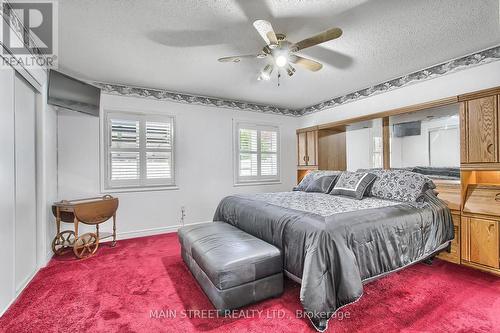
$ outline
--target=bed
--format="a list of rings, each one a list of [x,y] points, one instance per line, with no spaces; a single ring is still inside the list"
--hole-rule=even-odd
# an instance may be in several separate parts
[[[229,196],[220,201],[213,220],[226,222],[281,249],[283,257],[284,269],[287,276],[301,284],[300,298],[306,315],[318,331],[325,331],[330,318],[342,307],[358,300],[363,295],[363,283],[423,260],[447,247],[454,236],[450,210],[441,202],[430,189],[424,192],[419,202],[405,202],[369,197],[360,200],[329,194],[305,192],[301,191]]]

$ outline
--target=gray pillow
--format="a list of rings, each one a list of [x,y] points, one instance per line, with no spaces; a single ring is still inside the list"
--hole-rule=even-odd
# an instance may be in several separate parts
[[[370,172],[376,175],[377,179],[374,181],[370,191],[370,195],[384,199],[401,201],[406,202],[414,202],[421,201],[423,196],[427,190],[437,188],[431,179],[424,175],[401,169],[391,169],[389,170],[374,170]]]
[[[308,186],[305,191],[307,192],[311,192],[328,193],[331,191],[335,184],[335,180],[336,180],[338,176],[336,175],[333,175],[329,176],[323,176],[310,182]]]
[[[333,189],[331,190],[330,194],[335,195],[339,195],[348,196],[356,199],[361,200],[366,192],[371,183],[375,180],[376,176],[374,174],[363,172],[350,172],[346,171],[341,174]]]
[[[301,181],[297,186],[292,189],[295,191],[306,191],[307,188],[311,182],[321,177],[329,175],[338,175],[342,172],[340,171],[326,170],[316,170],[309,172]]]

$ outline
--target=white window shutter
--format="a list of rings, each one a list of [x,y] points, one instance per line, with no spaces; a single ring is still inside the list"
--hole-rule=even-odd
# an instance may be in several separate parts
[[[107,124],[105,136],[108,140],[105,154],[107,169],[106,180],[107,188],[111,189],[118,188],[134,188],[164,186],[174,185],[174,117],[144,114],[114,113],[107,114]]]
[[[236,183],[267,182],[275,182],[279,181],[279,131],[278,127],[244,123],[237,123],[235,133],[236,160],[235,167]]]

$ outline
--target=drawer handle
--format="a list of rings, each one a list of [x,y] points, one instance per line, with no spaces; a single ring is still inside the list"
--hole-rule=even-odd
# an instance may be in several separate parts
[[[500,193],[497,193],[495,196],[495,201],[500,201]]]
[[[492,149],[494,145],[491,143],[487,146],[487,149],[488,153],[492,154],[492,152],[493,154]]]
[[[488,229],[489,233],[492,233],[494,231],[495,225],[496,224],[491,223],[493,224],[490,224]]]

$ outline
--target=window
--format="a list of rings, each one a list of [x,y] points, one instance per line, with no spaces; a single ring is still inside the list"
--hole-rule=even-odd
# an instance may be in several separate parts
[[[174,117],[151,114],[134,114],[122,112],[106,112],[105,117],[104,130],[104,166],[103,164],[105,190],[131,188],[129,189],[156,187],[174,186]]]
[[[235,184],[274,182],[280,181],[279,170],[280,169],[279,162],[280,158],[279,153],[279,128],[275,126],[263,125],[258,125],[246,123],[236,123],[235,128]]]

